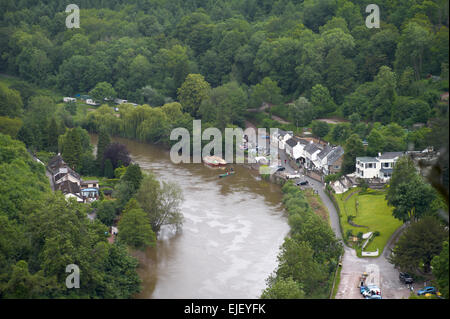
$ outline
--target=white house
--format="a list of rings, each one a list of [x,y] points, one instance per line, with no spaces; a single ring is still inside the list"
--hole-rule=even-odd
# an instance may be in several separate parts
[[[314,162],[316,161],[317,157],[317,156],[322,150],[319,146],[311,141],[308,145],[305,146],[305,153],[304,151],[305,157],[305,164],[307,168],[314,168]]]
[[[278,129],[278,134],[273,134],[277,136],[273,136],[273,137],[278,139],[278,141],[279,149],[284,150],[286,145],[286,142],[294,136],[292,131],[287,132],[282,130]]]
[[[379,171],[381,167],[379,162],[377,158],[373,157],[357,157],[356,160],[356,172],[357,177],[363,178],[365,179],[378,178],[379,174]]]
[[[379,154],[378,159],[380,163],[380,167],[379,178],[385,180],[389,180],[392,175],[393,169],[395,164],[400,157],[403,156],[403,152],[385,152],[387,153]]]
[[[327,157],[329,154],[333,149],[331,146],[327,145],[317,154],[317,155],[314,160],[313,163],[316,168],[322,170],[327,164]]]
[[[394,166],[397,161],[404,153],[402,152],[388,152],[381,154],[380,152],[377,157],[356,157],[356,168],[355,175],[360,178],[368,179],[377,178],[385,181],[389,180],[392,175],[393,170]]]
[[[300,139],[299,138],[297,145],[296,144],[293,148],[293,157],[296,161],[298,163],[302,162],[302,160],[300,160],[305,158],[305,148],[308,144],[308,142],[304,140]]]
[[[285,151],[286,153],[289,157],[293,158],[293,149],[297,144],[297,138],[294,137],[289,139],[285,142]]]

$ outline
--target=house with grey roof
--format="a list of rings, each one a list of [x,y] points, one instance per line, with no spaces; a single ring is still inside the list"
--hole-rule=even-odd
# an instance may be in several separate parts
[[[305,167],[308,169],[315,169],[314,162],[317,158],[317,155],[322,151],[322,147],[318,144],[312,142],[312,141],[307,145],[305,147],[305,151],[304,149],[305,155]]]
[[[285,144],[285,151],[292,159],[293,157],[293,149],[298,143],[298,139],[295,137],[291,137],[293,138],[288,139]]]
[[[338,146],[336,147],[335,147],[330,151],[326,157],[326,163],[323,167],[324,173],[326,175],[339,173],[342,167],[343,157],[345,152],[344,151],[343,147],[339,146]]]
[[[400,157],[405,153],[402,152],[388,152],[381,154],[380,152],[377,157],[356,157],[356,168],[355,175],[360,178],[367,179],[379,179],[384,182],[388,181],[392,175],[395,164]]]

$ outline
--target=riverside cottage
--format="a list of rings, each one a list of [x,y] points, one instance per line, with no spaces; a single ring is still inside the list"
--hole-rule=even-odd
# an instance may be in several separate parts
[[[79,202],[85,203],[94,201],[99,198],[99,184],[97,180],[91,180],[83,181],[78,173],[77,173],[66,164],[59,153],[50,160],[47,166],[47,170],[51,175],[54,191],[60,190],[65,195],[66,199],[74,198]]]

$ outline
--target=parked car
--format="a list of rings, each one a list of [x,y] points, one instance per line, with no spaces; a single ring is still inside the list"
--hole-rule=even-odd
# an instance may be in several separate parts
[[[300,181],[295,184],[298,186],[302,186],[307,185],[310,183],[306,180],[304,181]]]
[[[296,179],[302,177],[298,174],[287,174],[286,177],[286,179]]]
[[[376,295],[380,295],[381,297],[381,291],[379,287],[375,285],[369,285],[362,291],[362,295],[365,297]]]
[[[367,286],[360,286],[360,293],[362,294],[366,291],[368,290]]]
[[[414,282],[413,278],[407,273],[401,272],[400,271],[399,276],[400,281],[406,284],[412,284]]]
[[[278,166],[276,170],[277,172],[280,171],[284,171],[286,168],[282,166]]]
[[[437,289],[435,287],[429,286],[427,287],[426,287],[418,291],[417,294],[419,296],[429,294],[437,294]]]

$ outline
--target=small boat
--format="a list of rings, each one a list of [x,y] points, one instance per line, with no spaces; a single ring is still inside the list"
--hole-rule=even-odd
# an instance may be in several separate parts
[[[226,177],[232,175],[236,174],[235,173],[234,171],[230,171],[224,174],[220,174],[219,177],[220,178]]]
[[[213,166],[224,166],[228,163],[225,160],[217,156],[207,156],[203,158],[203,162],[208,165]]]

